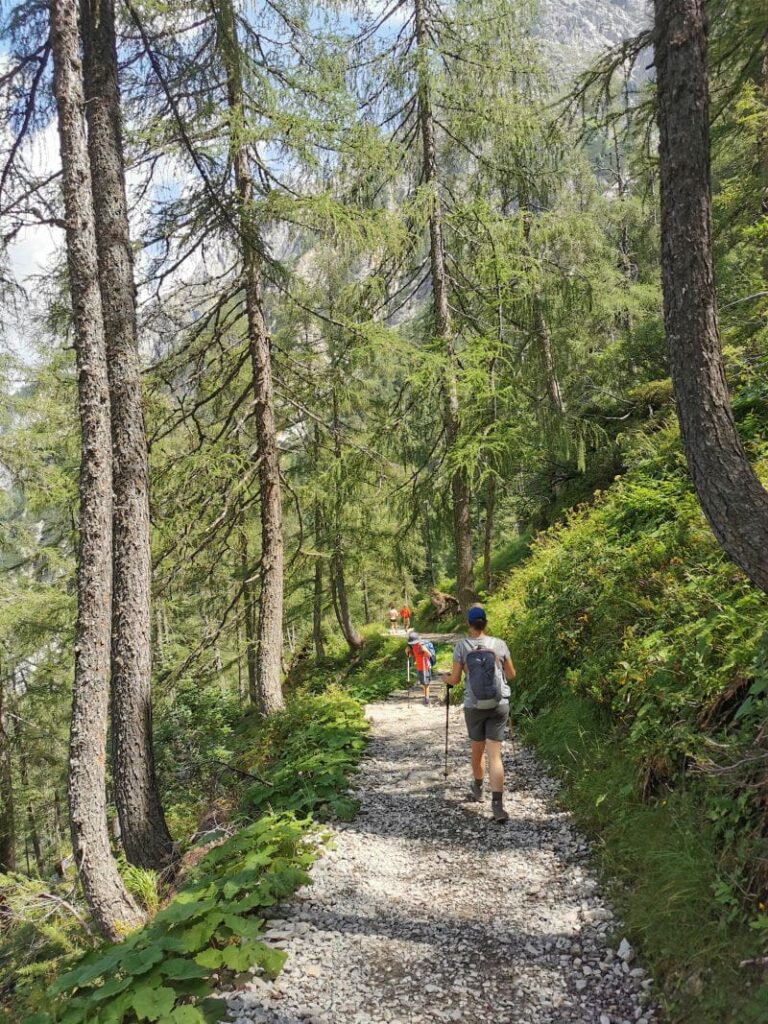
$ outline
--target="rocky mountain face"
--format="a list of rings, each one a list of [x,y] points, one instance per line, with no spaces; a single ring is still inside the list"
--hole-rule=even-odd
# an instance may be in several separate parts
[[[583,69],[597,53],[639,33],[650,24],[650,0],[539,0],[538,32],[565,77]]]

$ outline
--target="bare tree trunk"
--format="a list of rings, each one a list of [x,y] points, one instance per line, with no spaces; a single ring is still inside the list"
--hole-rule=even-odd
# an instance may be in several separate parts
[[[671,370],[683,443],[692,479],[705,514],[722,548],[756,585],[768,593],[768,495],[750,466],[736,428],[729,397],[721,353],[713,269],[709,151],[709,113],[705,0],[655,0],[656,65],[658,76],[658,107],[662,232],[662,271],[665,319]]]
[[[6,725],[5,692],[5,679],[0,665],[0,871],[16,871],[16,841],[15,816],[10,738]]]
[[[19,756],[20,778],[22,790],[26,798],[27,838],[31,843],[38,874],[41,878],[44,873],[44,865],[40,840],[33,805],[29,795],[29,770],[22,728],[17,717],[14,722],[14,737]]]
[[[565,411],[565,405],[559,380],[556,370],[551,333],[545,312],[542,297],[537,293],[533,299],[533,314],[534,332],[538,342],[544,374],[546,390],[551,410],[558,415],[563,415]]]
[[[81,3],[88,137],[111,406],[114,488],[113,533],[114,595],[112,617],[112,704],[115,795],[126,856],[131,863],[148,868],[161,868],[173,860],[174,848],[165,820],[157,786],[152,738],[151,673],[151,569],[148,462],[138,348],[133,261],[129,234],[114,18],[114,0],[85,0]]]
[[[364,646],[364,639],[354,626],[349,609],[340,532],[337,532],[334,542],[334,551],[331,561],[331,570],[335,609],[338,622],[351,653],[355,653]]]
[[[244,627],[249,700],[258,707],[258,681],[257,658],[256,621],[256,602],[248,546],[244,515],[241,519],[240,539],[241,547],[241,569],[243,576],[242,590],[244,618]]]
[[[333,515],[333,540],[330,570],[334,607],[339,625],[351,652],[355,653],[364,646],[364,639],[353,624],[349,608],[344,566],[344,557],[342,533],[342,493],[340,483],[340,474],[336,475]],[[335,459],[340,462],[342,454],[340,423],[337,392],[334,385],[332,403]]]
[[[422,531],[425,551],[426,565],[429,583],[433,588],[436,584],[436,577],[432,539],[432,533],[430,525],[429,510],[428,502],[424,501],[422,509]]]
[[[239,136],[245,122],[241,57],[236,14],[232,0],[218,0],[219,44],[226,68],[230,117],[230,145],[239,210],[239,242],[243,263],[243,276],[254,399],[254,411],[261,495],[262,548],[261,553],[261,588],[259,598],[257,684],[255,704],[262,714],[269,715],[284,708],[281,679],[284,585],[284,552],[279,458],[274,412],[271,345],[263,308],[260,240],[252,210],[254,194],[247,141]]]
[[[537,287],[532,297],[532,313],[533,333],[536,340],[542,367],[548,401],[551,411],[561,417],[565,411],[565,403],[563,399],[561,387],[557,373],[550,329],[545,310],[544,297]],[[520,203],[523,219],[524,252],[530,257],[531,208],[528,196],[523,188],[520,197]]]
[[[313,605],[313,640],[315,652],[315,659],[318,664],[325,658],[325,652],[323,632],[323,558],[318,555],[315,559]],[[319,553],[322,543],[322,514],[319,501],[315,499],[314,508],[314,523],[315,545]]]
[[[364,571],[364,573],[361,581],[361,587],[363,599],[364,615],[364,622],[366,625],[370,624],[371,619],[367,581],[367,577]]]
[[[761,88],[764,107],[766,113],[764,117],[760,140],[760,167],[762,180],[761,211],[763,217],[768,219],[768,33],[767,31],[763,41],[763,58],[761,68]],[[768,284],[768,244],[765,248],[763,263],[763,280]]]
[[[77,584],[78,610],[75,635],[75,663],[69,756],[69,795],[71,832],[74,855],[88,904],[100,929],[107,938],[117,940],[125,928],[140,922],[139,910],[125,890],[110,850],[106,810],[105,774],[110,662],[112,551],[112,488],[109,396],[89,164],[87,150],[76,0],[51,0],[51,33],[63,179],[68,264],[78,375],[78,394],[82,444]]]
[[[449,448],[455,445],[459,436],[460,418],[458,387],[458,363],[455,350],[448,294],[442,210],[438,185],[434,125],[427,64],[428,58],[428,35],[427,14],[422,0],[414,0],[414,13],[419,65],[418,98],[418,112],[422,141],[422,177],[425,185],[432,191],[429,221],[431,280],[436,337],[443,342],[446,364],[444,415],[446,442]],[[462,469],[455,469],[451,477],[451,491],[453,511],[453,527],[457,574],[457,594],[462,610],[466,611],[476,598],[474,585],[471,522],[471,497],[468,477]]]
[[[484,534],[483,569],[484,586],[486,591],[490,590],[492,583],[492,548],[497,481],[495,475],[491,474],[488,479],[486,494],[485,511]]]

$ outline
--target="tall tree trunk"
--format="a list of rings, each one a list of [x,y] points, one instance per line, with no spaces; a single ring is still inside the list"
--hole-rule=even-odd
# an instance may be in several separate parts
[[[425,500],[422,506],[422,531],[425,553],[426,565],[429,583],[432,587],[436,586],[436,576],[432,538],[432,533],[430,525],[429,503]]]
[[[340,532],[337,531],[334,540],[334,550],[331,561],[331,571],[334,605],[338,622],[350,651],[354,654],[364,646],[364,639],[354,626],[349,607],[344,568],[343,552]]]
[[[673,383],[683,443],[692,479],[705,514],[722,548],[756,585],[768,593],[768,495],[750,466],[736,428],[729,397],[721,353],[713,269],[709,151],[709,113],[705,0],[655,0],[655,31],[660,149],[662,264],[665,321]]]
[[[271,343],[263,308],[260,240],[253,212],[254,191],[247,143],[242,135],[246,120],[241,53],[235,8],[232,0],[217,0],[219,43],[226,70],[228,90],[230,144],[239,211],[239,242],[243,264],[243,278],[248,329],[248,340],[253,382],[254,414],[260,481],[262,542],[258,629],[258,665],[256,705],[261,714],[269,715],[284,708],[281,680],[281,658],[283,638],[284,553],[280,475],[272,375]]]
[[[761,199],[761,215],[768,220],[768,31],[763,40],[763,55],[761,67],[761,89],[764,109],[763,124],[759,142],[760,148],[760,166],[762,186]],[[763,268],[763,280],[768,284],[768,244],[764,249]]]
[[[105,772],[110,663],[112,552],[112,489],[109,394],[96,250],[96,241],[86,136],[76,0],[51,0],[51,34],[63,180],[68,263],[78,375],[78,392],[82,452],[79,489],[80,499],[77,586],[78,610],[75,631],[75,674],[72,699],[68,789],[73,850],[83,888],[94,919],[107,939],[118,939],[124,927],[139,923],[140,913],[124,887],[110,849],[106,810]]]
[[[133,260],[129,234],[113,0],[84,0],[81,4],[88,139],[111,404],[114,502],[113,515],[112,702],[115,797],[126,855],[131,863],[148,868],[161,868],[173,860],[174,846],[165,821],[157,785],[152,738],[151,678],[151,569],[148,462],[138,348]]]
[[[488,479],[486,492],[485,511],[484,534],[483,569],[484,586],[487,592],[491,589],[492,581],[492,547],[497,483],[495,474],[491,474]]]
[[[364,622],[366,625],[370,624],[371,619],[367,581],[367,576],[365,570],[361,582],[361,587],[363,599],[364,617]]]
[[[257,658],[256,619],[256,602],[244,515],[241,518],[240,534],[241,556],[241,570],[243,578],[243,588],[242,595],[243,599],[244,627],[249,700],[258,707],[258,681]]]
[[[10,740],[9,732],[6,726],[5,683],[1,665],[0,668],[0,871],[14,871],[16,867],[16,844],[15,815]]]
[[[428,68],[428,33],[427,14],[423,0],[413,0],[418,60],[418,113],[422,142],[422,177],[425,185],[431,190],[429,223],[431,278],[435,334],[443,343],[446,364],[444,412],[446,442],[450,449],[458,440],[460,421],[458,385],[458,368],[448,296],[448,280],[445,263],[445,249],[442,212],[437,171],[435,136]],[[451,477],[451,492],[453,512],[453,528],[457,575],[457,594],[462,610],[466,611],[476,598],[474,585],[471,522],[471,496],[468,477],[463,469],[455,469]]]
[[[545,380],[546,391],[551,411],[561,417],[565,411],[565,405],[555,363],[551,332],[546,316],[542,295],[537,293],[533,299],[533,314],[534,332],[538,343]]]
[[[14,722],[14,737],[19,756],[20,778],[22,790],[26,798],[27,838],[31,843],[38,874],[42,877],[44,873],[44,865],[41,844],[32,802],[29,796],[29,769],[22,728],[17,718]]]
[[[315,659],[318,664],[325,658],[325,652],[323,632],[323,559],[319,554],[315,557],[314,576],[313,609],[313,640],[315,652]],[[316,549],[320,552],[322,543],[322,514],[319,500],[314,501],[314,528]]]
[[[532,297],[532,314],[533,334],[536,340],[544,378],[547,397],[551,412],[560,417],[565,413],[565,407],[561,387],[557,373],[550,327],[547,319],[544,298],[540,290],[536,288]],[[530,200],[524,186],[520,193],[520,203],[523,219],[524,254],[530,257],[531,209]]]
[[[338,472],[335,479],[336,492],[334,497],[332,554],[330,568],[332,592],[337,620],[351,652],[355,653],[364,646],[364,639],[355,627],[350,614],[345,576],[342,531],[342,508],[341,473]],[[340,464],[342,453],[340,423],[337,391],[334,385],[332,402],[334,443],[334,457]]]

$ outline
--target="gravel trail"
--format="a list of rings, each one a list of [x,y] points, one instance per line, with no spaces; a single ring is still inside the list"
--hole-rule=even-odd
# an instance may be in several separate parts
[[[489,819],[490,800],[478,805],[464,802],[469,780],[468,747],[461,709],[451,709],[449,778],[443,778],[445,710],[396,697],[368,708],[374,735],[354,785],[362,809],[354,822],[334,826],[334,847],[312,868],[313,883],[275,913],[267,939],[290,953],[284,973],[275,983],[257,977],[230,997],[231,1018],[241,1024],[422,1024],[492,1020],[512,1024],[657,1024],[658,1016],[650,1001],[649,983],[588,866],[588,845],[554,803],[557,787],[527,751],[508,740],[506,747],[508,825],[498,826]]]

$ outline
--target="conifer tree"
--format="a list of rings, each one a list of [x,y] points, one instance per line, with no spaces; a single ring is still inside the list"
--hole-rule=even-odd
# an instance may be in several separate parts
[[[72,0],[53,0],[51,7],[51,33],[54,63],[54,81],[63,172],[68,261],[78,373],[78,385],[82,451],[80,478],[79,546],[77,575],[78,615],[75,633],[75,660],[69,762],[69,793],[72,842],[79,873],[89,906],[102,932],[113,940],[140,917],[136,905],[126,892],[111,853],[106,813],[105,754],[109,691],[112,581],[112,474],[109,387],[97,263],[95,221],[84,117],[84,95],[76,3]]]

